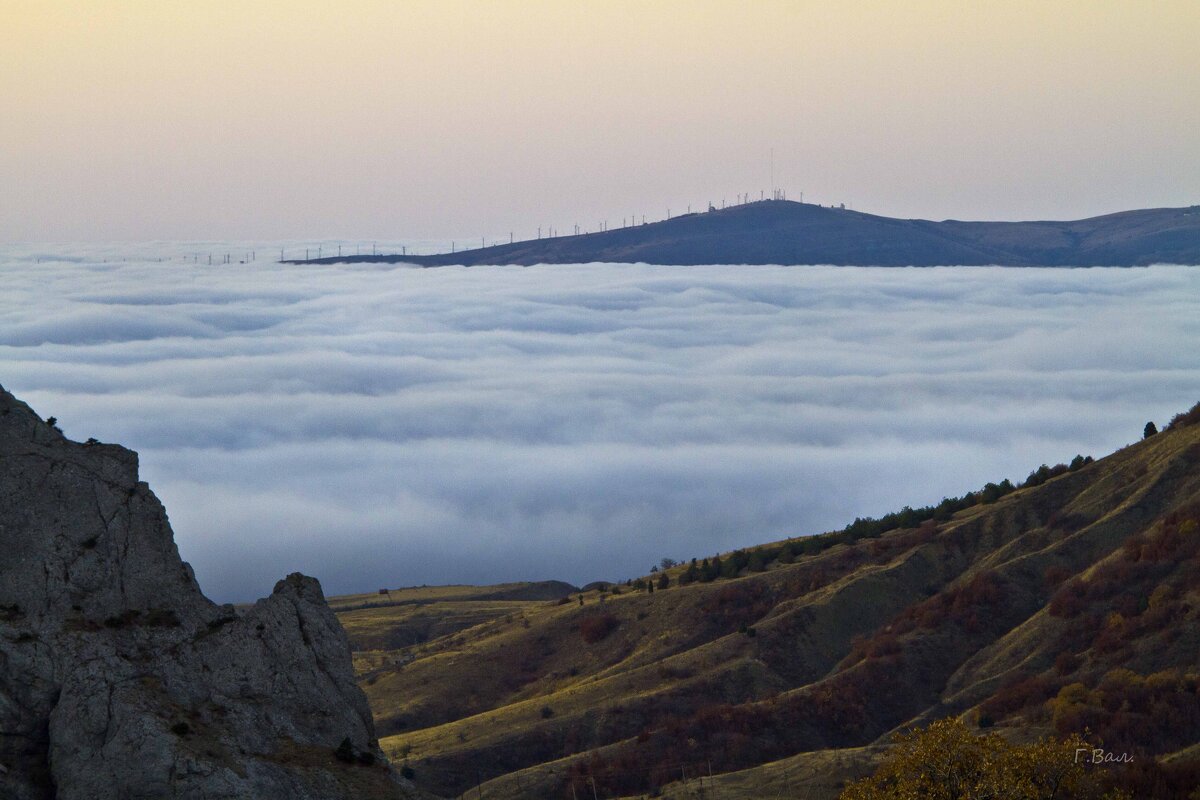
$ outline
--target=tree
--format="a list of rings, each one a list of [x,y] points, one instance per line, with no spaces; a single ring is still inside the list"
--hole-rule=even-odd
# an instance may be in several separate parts
[[[1150,421],[1145,424],[1143,435],[1144,438],[1149,438],[1154,435],[1158,434],[1158,429],[1153,421]]]
[[[721,559],[720,555],[714,555],[713,560],[708,562],[708,569],[704,577],[704,581],[714,581],[721,577]]]
[[[1077,734],[1063,740],[1045,739],[1029,744],[1011,744],[995,733],[976,736],[960,720],[951,718],[935,722],[926,729],[899,735],[893,748],[885,757],[874,775],[849,784],[838,800],[1005,800],[1012,798],[1029,800],[1128,800],[1128,795],[1111,791],[1106,793],[1102,785],[1104,771],[1091,761],[1096,751]]]
[[[668,574],[664,572],[660,576],[658,582],[657,588],[660,590],[666,590],[670,585],[670,579]]]

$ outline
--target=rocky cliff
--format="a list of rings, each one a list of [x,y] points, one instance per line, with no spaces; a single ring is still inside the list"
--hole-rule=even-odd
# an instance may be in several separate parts
[[[72,442],[0,387],[0,797],[14,800],[135,798],[396,798],[417,796],[393,772],[380,752],[366,699],[355,684],[347,640],[315,579],[296,574],[278,582],[271,596],[244,610],[215,605],[203,596],[189,566],[180,559],[164,509],[138,474],[137,454],[116,445]]]

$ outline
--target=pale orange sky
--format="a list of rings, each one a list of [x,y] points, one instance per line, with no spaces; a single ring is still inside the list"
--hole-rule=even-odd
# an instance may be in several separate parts
[[[1127,208],[1200,203],[1200,3],[1192,2],[539,2],[395,2],[296,0],[222,2],[0,0],[0,240],[334,237],[426,237],[529,234],[539,225],[588,225],[637,213],[650,217],[770,188],[770,152],[774,148],[776,183],[798,198],[904,217],[1003,219],[1071,218]]]

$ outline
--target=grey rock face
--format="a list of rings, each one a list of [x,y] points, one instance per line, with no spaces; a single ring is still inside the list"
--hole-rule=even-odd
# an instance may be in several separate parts
[[[355,684],[346,636],[326,604],[317,580],[294,573],[278,583],[272,595],[245,611],[213,604],[202,595],[189,566],[180,560],[164,509],[146,485],[137,480],[137,454],[114,445],[73,443],[0,387],[0,797],[16,800],[136,800],[140,798],[289,798],[397,798],[417,795],[391,771],[378,746],[367,701]]]

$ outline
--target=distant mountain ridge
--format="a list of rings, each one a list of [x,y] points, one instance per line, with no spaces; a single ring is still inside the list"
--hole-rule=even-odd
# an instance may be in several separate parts
[[[291,263],[400,262],[428,266],[457,265],[518,265],[602,262],[674,265],[749,264],[876,266],[998,265],[1003,266],[1141,266],[1158,263],[1200,265],[1200,206],[1135,210],[1073,221],[979,222],[948,220],[897,219],[838,208],[773,199],[682,216],[668,220],[592,233],[532,240],[437,255],[338,256]]]

